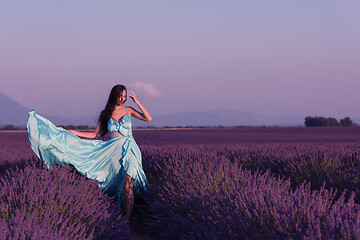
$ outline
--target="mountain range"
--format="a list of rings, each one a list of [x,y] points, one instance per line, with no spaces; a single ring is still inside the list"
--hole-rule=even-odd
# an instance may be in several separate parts
[[[5,95],[0,92],[0,109],[1,113],[0,118],[0,127],[10,124],[19,127],[25,127],[26,125],[29,110],[17,102]],[[57,125],[67,125],[71,124],[76,125],[85,125],[92,126],[96,125],[95,120],[96,122],[96,117],[88,116],[80,118],[67,118],[40,113],[39,114],[50,120]]]
[[[222,109],[202,112],[186,112],[157,116],[153,116],[153,122],[147,123],[134,119],[133,123],[133,127],[176,127],[197,126],[202,127],[207,126],[211,127],[216,126],[304,126],[304,122],[305,116],[277,115],[279,116],[268,116],[260,114]],[[0,108],[1,112],[0,119],[0,127],[10,124],[19,127],[25,127],[29,110],[20,104],[5,95],[0,93]],[[87,116],[79,118],[67,118],[45,114],[40,112],[39,114],[50,120],[56,125],[87,125],[91,127],[96,125],[97,116]]]

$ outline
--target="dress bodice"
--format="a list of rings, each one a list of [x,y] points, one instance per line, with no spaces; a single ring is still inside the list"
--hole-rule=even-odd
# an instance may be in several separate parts
[[[111,137],[122,136],[120,135],[126,136],[130,135],[131,125],[131,118],[129,114],[130,113],[126,113],[121,119],[119,122],[114,119],[110,117],[108,123],[108,130],[111,136]]]

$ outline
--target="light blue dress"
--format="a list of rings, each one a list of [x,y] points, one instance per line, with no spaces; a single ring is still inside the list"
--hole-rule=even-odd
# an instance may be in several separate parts
[[[123,202],[123,195],[124,191],[123,187],[125,174],[127,174],[134,179],[134,197],[141,197],[149,191],[150,187],[142,167],[142,160],[141,153],[132,135],[129,133],[131,129],[131,116],[127,113],[119,122],[111,118],[108,120],[108,128],[111,138],[107,141],[92,139],[83,139],[71,133],[60,127],[56,127],[53,123],[31,110],[29,113],[27,125],[28,135],[31,147],[37,156],[45,163],[48,168],[53,165],[62,165],[67,164],[72,165],[82,174],[86,174],[87,177],[98,181],[98,186],[111,196],[117,196],[120,206]]]

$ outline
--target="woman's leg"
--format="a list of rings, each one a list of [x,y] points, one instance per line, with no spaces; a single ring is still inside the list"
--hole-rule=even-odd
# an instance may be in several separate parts
[[[133,187],[134,183],[134,179],[132,178],[127,174],[125,174],[124,187],[124,209],[126,220],[127,218],[128,225],[130,225],[130,218],[134,202]]]

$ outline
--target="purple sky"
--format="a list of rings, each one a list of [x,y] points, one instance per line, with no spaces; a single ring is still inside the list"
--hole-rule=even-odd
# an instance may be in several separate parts
[[[67,117],[74,117],[97,114],[104,106],[112,85],[123,83],[133,90],[150,113],[156,115],[187,111],[204,111],[222,108],[272,115],[285,114],[360,118],[360,1],[308,0],[295,1],[275,0],[240,1],[236,0],[222,1],[203,0],[193,1],[97,1],[90,0],[62,1],[5,1],[0,2],[0,68],[1,92],[30,109],[35,107],[39,112]]]

